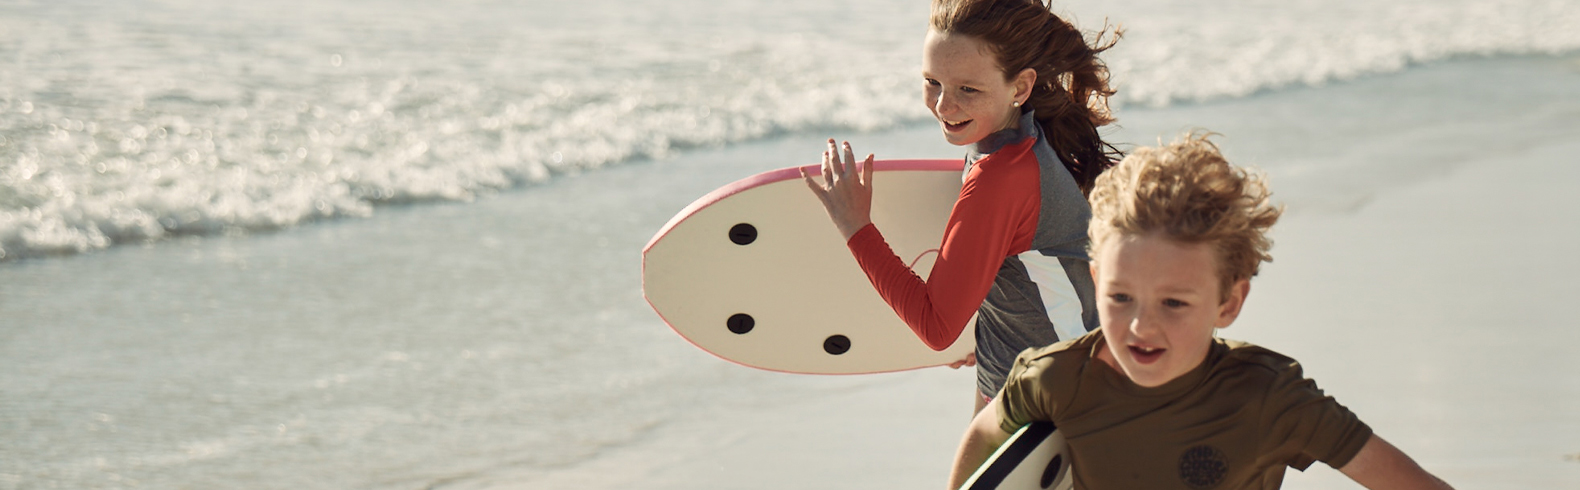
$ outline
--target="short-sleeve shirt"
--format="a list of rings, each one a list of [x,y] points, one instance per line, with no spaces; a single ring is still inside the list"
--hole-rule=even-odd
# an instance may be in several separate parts
[[[1370,438],[1372,429],[1304,376],[1298,361],[1246,342],[1216,339],[1203,363],[1187,374],[1154,388],[1141,387],[1096,357],[1098,350],[1107,348],[1100,331],[1040,349],[1028,349],[1017,358],[1000,397],[999,427],[1009,433],[1034,420],[1052,420],[1067,440],[1077,489],[1274,489],[1280,487],[1286,466],[1302,470],[1320,460],[1337,469],[1348,463]]]

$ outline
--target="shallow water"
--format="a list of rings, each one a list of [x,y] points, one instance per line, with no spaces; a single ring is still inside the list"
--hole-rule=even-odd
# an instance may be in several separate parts
[[[639,297],[639,249],[670,214],[712,188],[753,172],[806,162],[822,135],[804,135],[628,165],[466,203],[390,208],[372,217],[255,236],[186,238],[74,257],[14,262],[0,269],[0,344],[4,455],[0,460],[0,485],[9,488],[94,488],[212,486],[259,488],[375,488],[512,486],[574,475],[609,453],[662,461],[685,449],[706,450],[696,428],[729,423],[715,438],[752,438],[746,413],[799,418],[811,399],[879,391],[896,377],[807,377],[758,372],[714,359],[669,332]],[[1529,161],[1563,162],[1565,140],[1542,135],[1580,124],[1576,108],[1545,104],[1499,118],[1459,122],[1433,111],[1484,113],[1504,101],[1459,102],[1350,128],[1343,108],[1324,108],[1320,101],[1358,99],[1426,107],[1424,99],[1387,97],[1482,73],[1491,81],[1544,80],[1559,88],[1580,86],[1580,66],[1571,59],[1537,58],[1453,63],[1338,86],[1168,109],[1134,111],[1121,137],[1137,141],[1200,124],[1226,133],[1219,140],[1232,158],[1266,168],[1291,211],[1292,236],[1278,235],[1281,260],[1270,265],[1245,322],[1225,335],[1270,343],[1308,362],[1310,372],[1379,427],[1427,454],[1506,479],[1509,471],[1562,476],[1559,459],[1579,386],[1532,392],[1540,385],[1499,383],[1500,373],[1565,372],[1577,366],[1557,352],[1528,358],[1511,348],[1503,368],[1454,368],[1484,322],[1506,318],[1498,304],[1528,304],[1510,283],[1564,284],[1576,263],[1493,260],[1463,271],[1494,287],[1484,301],[1455,300],[1414,283],[1444,284],[1432,255],[1421,253],[1441,228],[1378,230],[1411,238],[1385,250],[1365,235],[1334,244],[1326,233],[1354,235],[1344,220],[1439,180],[1498,165],[1503,152],[1479,151],[1448,167],[1422,166],[1426,160],[1495,142],[1526,147]],[[1373,323],[1442,329],[1455,333],[1400,342],[1438,346],[1405,359],[1354,370],[1355,338],[1407,338],[1411,329],[1324,335],[1323,315],[1294,314],[1327,304],[1357,302],[1357,313],[1386,298],[1412,305],[1399,319],[1333,318],[1342,325]],[[1346,296],[1342,267],[1280,269],[1324,253],[1343,263],[1383,260],[1372,267],[1399,272],[1400,294]],[[894,158],[956,154],[925,126],[892,133],[851,135],[858,148]],[[1361,186],[1302,165],[1381,165],[1379,158],[1400,166],[1397,179]],[[1523,310],[1542,315],[1511,335],[1565,338],[1559,309],[1543,302]],[[1502,433],[1431,440],[1444,427],[1486,421],[1489,413],[1509,415]],[[1464,384],[1509,393],[1499,402],[1442,406]],[[1523,221],[1502,220],[1511,228],[1485,228],[1472,243],[1488,254]],[[733,479],[669,473],[676,486],[729,488]],[[1401,162],[1384,144],[1390,141],[1427,145]],[[1258,317],[1306,319],[1310,324],[1259,328]],[[1426,134],[1384,129],[1397,123],[1429,130]],[[1412,379],[1407,392],[1391,382],[1401,371]],[[1306,138],[1281,139],[1308,123]],[[1510,461],[1487,459],[1489,446]],[[1536,410],[1535,398],[1559,404]],[[773,451],[798,455],[792,444]]]
[[[806,488],[806,480],[753,481],[786,469],[763,462],[747,471],[692,471],[688,457],[723,448],[748,463],[758,451],[855,473],[862,461],[812,444],[810,435],[752,432],[753,421],[819,419],[833,401],[887,394],[893,383],[934,391],[938,374],[828,378],[766,374],[713,359],[669,332],[641,300],[638,252],[653,232],[690,200],[724,183],[770,168],[808,163],[830,132],[884,158],[958,156],[925,122],[909,88],[920,16],[913,6],[725,2],[708,11],[625,4],[608,18],[574,7],[473,2],[442,9],[409,2],[349,2],[249,7],[188,3],[22,3],[1,8],[0,92],[0,361],[0,488],[285,488],[538,487],[539,482],[594,481],[608,461],[649,461],[626,471],[663,478],[653,488]],[[1579,386],[1560,375],[1580,368],[1555,349],[1576,342],[1560,315],[1576,265],[1561,258],[1575,231],[1532,210],[1577,208],[1558,198],[1580,126],[1580,63],[1571,56],[1503,56],[1572,49],[1573,2],[1448,3],[1342,4],[1324,15],[1298,4],[1244,2],[1212,14],[1131,3],[1072,5],[1085,26],[1107,16],[1130,30],[1109,61],[1128,90],[1112,140],[1146,144],[1196,126],[1214,130],[1230,159],[1268,170],[1292,224],[1257,291],[1259,303],[1228,336],[1266,342],[1308,362],[1310,372],[1393,439],[1475,488],[1552,488],[1571,483]],[[1491,177],[1509,161],[1541,185],[1486,190],[1520,202],[1454,208],[1469,226],[1411,221],[1432,211],[1407,206],[1438,182]],[[882,461],[882,475],[831,474],[811,487],[940,480],[931,461]],[[1271,44],[1234,27],[1258,18],[1287,27],[1312,18]],[[849,39],[805,33],[846,32],[833,15],[875,20]],[[1357,337],[1425,347],[1399,353],[1353,345]],[[1351,44],[1319,41],[1373,30],[1396,37]],[[867,70],[849,77],[823,56],[845,56]],[[1292,475],[1290,488],[1326,488],[1332,480]],[[1499,349],[1475,364],[1460,360],[1483,341]],[[1539,247],[1503,245],[1538,229]],[[947,433],[964,416],[945,406]],[[1357,268],[1395,271],[1390,275],[1353,277]],[[1446,427],[1471,427],[1463,437],[1442,437]],[[1397,30],[1373,29],[1380,18],[1396,20]]]

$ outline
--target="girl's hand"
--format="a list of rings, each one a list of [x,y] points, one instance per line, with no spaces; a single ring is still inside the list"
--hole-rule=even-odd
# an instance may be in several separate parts
[[[948,366],[953,369],[958,369],[962,367],[971,367],[976,366],[977,362],[975,353],[973,352],[968,354],[966,358],[953,362]]]
[[[873,155],[869,154],[859,167],[848,142],[844,142],[842,150],[836,147],[834,138],[828,140],[828,149],[823,153],[822,168],[822,183],[815,181],[804,169],[800,172],[805,182],[822,203],[835,225],[846,240],[870,223],[871,198],[872,194]]]

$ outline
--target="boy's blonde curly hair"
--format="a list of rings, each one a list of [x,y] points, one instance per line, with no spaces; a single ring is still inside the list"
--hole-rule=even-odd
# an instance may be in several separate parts
[[[1210,243],[1216,250],[1221,293],[1226,300],[1230,288],[1236,281],[1257,275],[1261,262],[1273,260],[1269,252],[1273,242],[1265,233],[1279,218],[1283,209],[1268,202],[1270,194],[1263,174],[1233,166],[1226,161],[1215,144],[1208,140],[1211,133],[1191,132],[1164,146],[1138,148],[1116,165],[1099,176],[1090,195],[1093,216],[1089,226],[1090,249],[1094,253],[1108,242],[1123,236],[1138,236],[1156,232],[1183,243]]]

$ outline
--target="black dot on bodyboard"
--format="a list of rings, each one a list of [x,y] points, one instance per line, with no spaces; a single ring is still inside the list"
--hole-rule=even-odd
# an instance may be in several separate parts
[[[729,237],[732,242],[738,245],[747,245],[755,241],[758,235],[757,229],[753,225],[746,223],[740,223],[732,227],[729,231]]]
[[[1062,455],[1055,455],[1046,468],[1041,477],[1040,482],[1041,488],[1048,489],[1054,484],[1058,477],[1062,468]]]
[[[731,316],[726,320],[727,328],[732,332],[738,334],[745,334],[751,331],[755,325],[755,321],[753,317],[747,314],[740,313]]]
[[[827,338],[823,345],[825,351],[832,355],[840,355],[848,351],[851,345],[851,341],[848,337],[841,335],[834,335]]]

